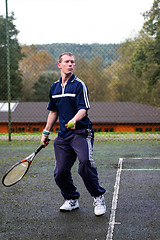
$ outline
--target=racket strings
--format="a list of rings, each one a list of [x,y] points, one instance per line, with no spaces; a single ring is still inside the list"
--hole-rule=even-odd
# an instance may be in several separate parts
[[[26,162],[23,162],[17,165],[9,171],[7,175],[6,175],[4,179],[4,183],[7,187],[8,186],[12,185],[20,180],[25,174],[28,169],[29,164],[27,160]]]

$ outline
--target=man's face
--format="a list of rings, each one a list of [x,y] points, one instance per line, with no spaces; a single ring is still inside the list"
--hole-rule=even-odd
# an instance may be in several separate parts
[[[60,71],[66,75],[68,75],[73,74],[75,65],[75,61],[73,56],[64,55],[62,56],[62,60],[59,64],[58,62],[58,67],[62,70]]]

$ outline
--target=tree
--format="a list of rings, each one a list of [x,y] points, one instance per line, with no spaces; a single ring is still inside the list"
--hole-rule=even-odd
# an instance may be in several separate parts
[[[148,33],[150,36],[154,36],[156,39],[160,37],[160,0],[154,0],[152,8],[148,11],[147,11],[143,14],[144,18],[146,21],[143,26],[144,31]]]
[[[104,61],[102,58],[103,57],[96,56],[98,57],[94,57],[87,62],[82,58],[77,58],[76,63],[77,67],[76,65],[75,73],[81,80],[85,82],[89,90],[90,101],[105,101],[106,88],[107,84],[106,77],[103,71]]]
[[[147,83],[145,78],[143,79],[139,79],[139,77],[134,74],[132,69],[131,68],[131,61],[135,52],[137,51],[137,45],[140,40],[138,39],[129,39],[122,43],[119,50],[119,59],[112,64],[112,65],[108,67],[104,70],[106,75],[107,76],[108,76],[109,81],[107,89],[108,89],[108,97],[109,101],[130,101],[144,103],[149,103],[147,102],[151,99],[148,99],[147,88]]]
[[[138,44],[137,50],[134,54],[132,60],[132,68],[135,73],[138,77],[142,77],[142,75],[146,72],[148,72],[148,87],[151,92],[152,89],[160,79],[160,0],[154,0],[153,6],[152,6],[151,10],[144,13],[143,15],[145,20],[146,20],[143,26],[143,28],[140,34],[142,36],[140,44]]]
[[[153,5],[150,11],[145,12],[143,15],[145,20],[146,20],[143,26],[143,30],[150,36],[154,39],[150,45],[150,53],[152,53],[151,56],[151,62],[154,62],[157,66],[153,73],[151,80],[151,84],[156,84],[160,77],[160,0],[154,0]]]
[[[23,96],[22,100],[25,101],[29,101],[33,100],[34,96],[33,95],[33,88],[34,84],[38,81],[39,77],[45,73],[47,71],[52,71],[53,68],[55,68],[55,61],[51,54],[44,50],[37,50],[36,46],[33,45],[29,46],[24,45],[22,48],[22,53],[23,53],[25,57],[20,61],[19,68],[20,69],[22,73],[23,83]]]
[[[49,91],[52,84],[59,79],[60,75],[60,74],[55,71],[53,72],[47,72],[39,77],[38,81],[34,84],[33,89],[34,91],[33,96],[33,100],[36,101],[48,101],[49,97]]]
[[[136,40],[137,46],[132,56],[131,63],[131,68],[133,72],[139,79],[139,81],[144,81],[144,78],[147,82],[147,94],[148,98],[150,101],[150,103],[159,106],[160,104],[160,99],[158,93],[159,91],[160,93],[160,0],[154,0],[152,8],[148,11],[143,14],[145,21],[143,28],[138,37]]]
[[[133,39],[129,39],[124,42],[120,45],[119,54],[119,58],[109,67],[104,70],[107,75],[108,75],[110,80],[108,85],[110,100],[113,101],[132,101],[142,103],[150,104],[160,106],[160,100],[159,96],[160,90],[160,54],[159,56],[160,48],[160,41],[159,36],[160,30],[159,25],[160,27],[160,12],[159,5],[160,1],[155,0],[152,7],[150,11],[144,13],[145,21],[143,28],[137,37]]]
[[[8,18],[9,39],[10,55],[10,71],[11,91],[11,99],[15,100],[20,98],[22,91],[22,83],[21,72],[19,71],[19,67],[18,65],[20,60],[22,59],[23,55],[21,52],[21,47],[17,39],[18,31],[13,23],[15,19],[13,12]],[[0,99],[3,100],[7,100],[7,85],[8,87],[7,78],[7,54],[6,33],[6,19],[2,16],[0,16],[0,67],[0,93],[1,91]]]

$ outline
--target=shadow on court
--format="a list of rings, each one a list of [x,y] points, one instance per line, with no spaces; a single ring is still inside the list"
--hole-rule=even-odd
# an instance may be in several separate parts
[[[160,232],[159,228],[160,224],[160,182],[159,184],[160,168],[160,147],[158,141],[150,141],[146,142],[109,142],[95,143],[94,148],[94,158],[98,169],[100,184],[107,189],[105,196],[107,207],[107,213],[101,217],[94,216],[93,209],[93,200],[85,188],[83,183],[77,172],[78,164],[78,160],[73,167],[73,177],[75,184],[81,195],[79,201],[80,209],[69,213],[63,213],[58,210],[63,202],[60,192],[55,183],[53,178],[53,174],[55,163],[52,143],[37,156],[25,178],[14,186],[7,188],[0,185],[0,239],[3,240],[46,240],[60,240],[64,239],[69,240],[103,240],[107,239],[111,214],[113,210],[113,196],[115,189],[116,176],[118,169],[119,158],[123,158],[123,161],[120,178],[116,209],[114,209],[115,219],[109,240],[113,239],[116,240],[160,240]],[[34,142],[30,143],[22,142],[5,143],[0,142],[0,174],[2,178],[5,171],[14,163],[28,155],[36,148],[38,144]],[[152,158],[157,158],[157,160],[152,160]],[[141,158],[137,160],[132,158]],[[150,160],[143,159],[146,157]]]

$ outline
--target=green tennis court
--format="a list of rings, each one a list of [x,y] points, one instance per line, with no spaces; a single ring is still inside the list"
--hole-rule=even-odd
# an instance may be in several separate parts
[[[160,186],[159,182],[160,170],[160,146],[158,141],[152,141],[124,142],[95,142],[94,147],[94,158],[97,165],[101,185],[105,187],[107,191],[105,197],[107,208],[107,213],[101,217],[95,217],[93,211],[93,200],[85,188],[83,183],[77,172],[78,164],[78,160],[73,168],[73,179],[81,195],[79,202],[81,209],[68,213],[63,213],[58,210],[63,202],[60,192],[53,179],[53,173],[55,162],[52,142],[39,154],[33,162],[31,167],[24,179],[14,186],[7,188],[0,185],[0,239],[5,240],[41,240],[45,239],[52,240],[59,240],[63,239],[70,240],[118,240],[122,239],[129,240],[156,240],[160,239],[160,233],[159,229],[160,221]],[[1,178],[7,169],[15,162],[31,153],[39,144],[39,142],[27,142],[15,141],[10,143],[4,142],[0,142],[0,172]]]

